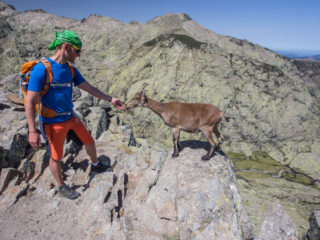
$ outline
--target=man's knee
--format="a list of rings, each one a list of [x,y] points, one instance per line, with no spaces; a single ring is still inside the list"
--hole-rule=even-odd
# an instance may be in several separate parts
[[[95,146],[95,142],[93,138],[92,141],[89,142],[85,144],[85,147],[90,147]]]
[[[52,159],[54,158],[50,157],[49,164],[52,165],[52,164],[56,165],[60,164],[61,160],[61,159],[56,160],[58,159]]]

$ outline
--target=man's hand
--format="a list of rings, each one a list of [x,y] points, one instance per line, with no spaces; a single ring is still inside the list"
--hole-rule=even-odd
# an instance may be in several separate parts
[[[40,135],[36,132],[29,132],[28,143],[29,141],[29,144],[33,147],[31,148],[38,149],[41,147],[41,140]]]
[[[105,94],[96,88],[86,81],[85,81],[80,84],[77,86],[81,89],[88,92],[89,93],[93,96],[94,96],[100,99],[104,99],[105,101],[109,101],[109,96]],[[125,108],[124,104],[122,103],[120,99],[112,97],[111,99],[111,103],[116,107],[119,109],[124,110]]]
[[[125,108],[125,107],[121,100],[116,98],[112,97],[111,102],[113,105],[119,109],[124,110]]]

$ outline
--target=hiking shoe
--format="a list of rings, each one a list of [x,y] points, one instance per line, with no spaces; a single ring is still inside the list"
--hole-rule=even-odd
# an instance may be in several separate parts
[[[109,166],[105,165],[100,162],[99,161],[97,166],[93,166],[95,165],[91,164],[91,172],[100,173],[108,171],[110,171],[111,168]]]
[[[70,188],[68,185],[64,184],[63,186],[59,187],[58,188],[59,195],[66,198],[70,199],[74,199],[78,198],[80,194],[76,191]]]

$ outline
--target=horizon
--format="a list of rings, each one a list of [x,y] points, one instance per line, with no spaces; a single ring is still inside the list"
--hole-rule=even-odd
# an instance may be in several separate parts
[[[240,2],[236,0],[226,0],[222,2],[217,0],[200,0],[195,3],[185,2],[181,0],[172,1],[164,0],[160,3],[141,0],[130,1],[126,0],[118,0],[117,2],[100,0],[80,1],[70,0],[66,1],[60,0],[53,1],[37,0],[23,1],[25,0],[3,0],[4,3],[14,6],[17,11],[22,12],[27,10],[42,9],[51,14],[79,20],[86,18],[93,14],[100,15],[118,20],[125,23],[132,21],[137,21],[143,24],[157,16],[161,16],[171,13],[184,13],[188,15],[196,22],[202,26],[218,34],[245,40],[269,49],[276,52],[308,52],[315,55],[320,54],[320,45],[318,39],[320,39],[320,31],[317,25],[320,21],[320,14],[317,13],[320,9],[320,1],[314,0],[309,0],[305,2],[298,0],[272,0],[266,1],[244,0]]]

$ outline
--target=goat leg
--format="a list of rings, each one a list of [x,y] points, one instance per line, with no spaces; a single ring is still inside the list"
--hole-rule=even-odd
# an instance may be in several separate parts
[[[213,131],[216,136],[218,140],[218,147],[217,145],[218,149],[222,143],[224,138],[220,133],[217,127],[217,124],[213,129]]]
[[[207,153],[206,155],[202,156],[201,160],[208,160],[210,159],[212,154],[216,147],[216,145],[213,138],[212,134],[212,130],[208,129],[201,129],[202,133],[206,136],[210,144],[210,148]]]
[[[174,157],[174,158],[179,156],[179,151],[180,147],[179,142],[180,129],[178,128],[174,128],[172,129],[173,131],[173,140],[174,148],[173,152],[172,157]]]
[[[178,150],[180,153],[181,148],[179,140],[177,144]]]

